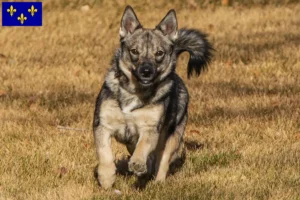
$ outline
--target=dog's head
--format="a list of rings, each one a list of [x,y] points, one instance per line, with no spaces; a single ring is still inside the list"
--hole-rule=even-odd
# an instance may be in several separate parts
[[[174,10],[170,10],[167,14],[157,26],[155,29],[147,29],[143,28],[133,10],[130,6],[127,6],[122,17],[120,30],[121,46],[121,56],[119,66],[123,73],[131,80],[132,80],[141,87],[150,87],[155,83],[161,81],[171,73],[175,66],[176,57],[173,44],[177,36],[177,22],[176,15]]]

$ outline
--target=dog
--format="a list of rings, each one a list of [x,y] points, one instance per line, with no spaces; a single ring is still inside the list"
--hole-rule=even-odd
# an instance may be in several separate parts
[[[131,156],[128,165],[128,169],[139,177],[148,176],[154,177],[156,181],[164,181],[172,164],[178,159],[184,158],[184,144],[183,140],[185,127],[187,123],[189,97],[187,89],[181,78],[175,72],[177,57],[183,52],[187,51],[190,55],[187,72],[189,78],[194,72],[198,77],[202,70],[206,69],[212,57],[212,46],[208,41],[206,35],[195,29],[178,29],[176,14],[172,8],[154,29],[145,29],[140,23],[132,7],[127,6],[123,14],[120,29],[120,47],[116,50],[111,66],[106,74],[105,81],[96,100],[93,125],[93,130],[97,156],[99,162],[96,170],[98,182],[104,189],[111,188],[115,182],[116,172],[116,167],[111,146],[111,138],[113,137],[119,142],[125,144]]]

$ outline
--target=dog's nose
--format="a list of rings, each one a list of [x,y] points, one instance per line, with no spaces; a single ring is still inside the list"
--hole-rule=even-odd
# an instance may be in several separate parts
[[[143,80],[151,80],[153,78],[155,71],[154,67],[152,65],[148,64],[145,64],[141,66],[138,69],[138,73],[139,77]]]

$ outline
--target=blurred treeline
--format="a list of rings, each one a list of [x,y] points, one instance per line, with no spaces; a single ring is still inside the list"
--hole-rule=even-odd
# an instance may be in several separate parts
[[[299,0],[47,0],[43,1],[44,9],[51,10],[51,9],[68,8],[76,8],[87,5],[90,7],[104,7],[110,9],[123,9],[127,5],[132,5],[135,9],[149,11],[149,8],[153,9],[157,8],[172,7],[176,9],[185,9],[190,8],[188,9],[205,8],[214,8],[220,6],[241,7],[264,6],[268,5],[281,6],[291,4],[299,3]]]

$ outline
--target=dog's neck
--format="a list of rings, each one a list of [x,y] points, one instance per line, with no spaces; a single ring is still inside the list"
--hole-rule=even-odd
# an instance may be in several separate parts
[[[134,110],[146,106],[144,105],[155,104],[163,100],[169,93],[170,89],[173,85],[173,81],[171,78],[167,78],[163,81],[158,84],[154,84],[153,86],[148,88],[144,88],[137,86],[137,83],[133,82],[128,78],[120,71],[112,67],[109,71],[105,79],[107,85],[113,93],[121,108],[125,112],[130,112]]]

